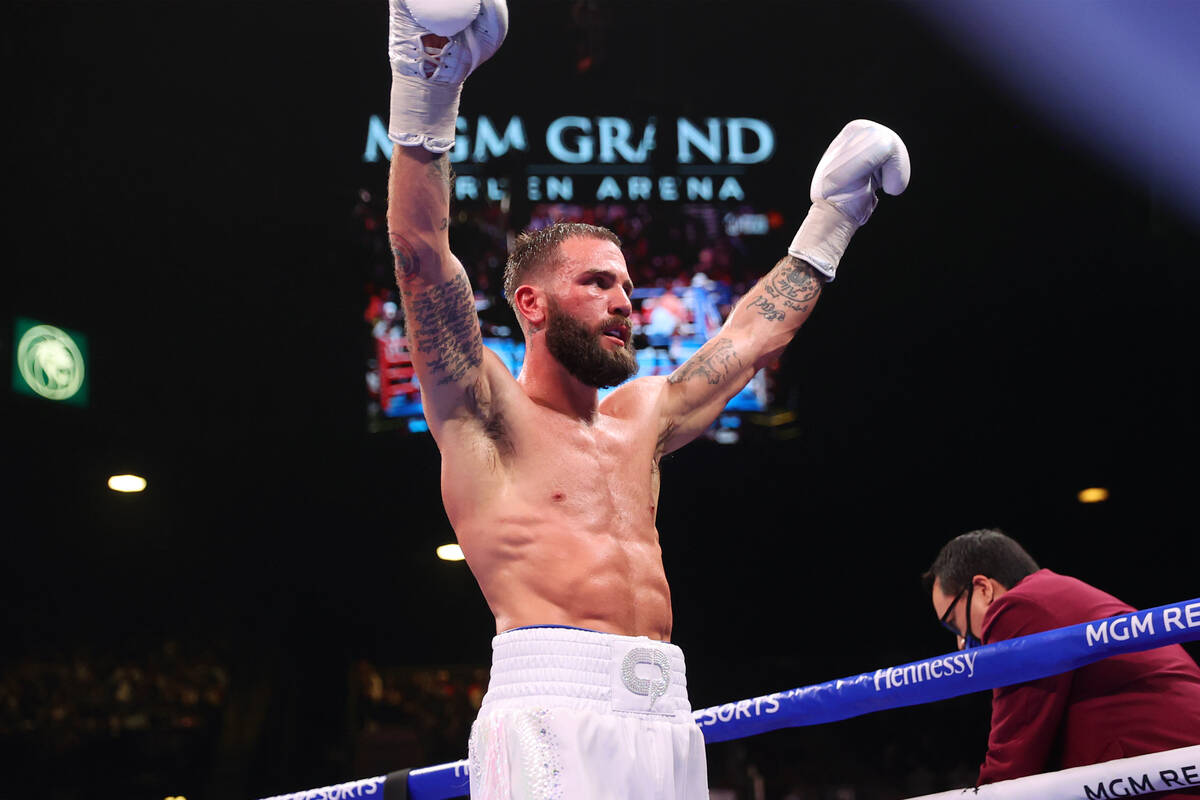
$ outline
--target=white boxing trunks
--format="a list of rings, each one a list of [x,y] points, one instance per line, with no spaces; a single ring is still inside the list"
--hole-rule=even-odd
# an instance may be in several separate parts
[[[687,693],[683,653],[677,646],[641,637],[628,637],[564,627],[535,627],[510,630],[493,638],[493,662],[488,689],[471,733],[468,751],[472,800],[705,800],[708,796],[705,748],[702,733],[693,720]]]

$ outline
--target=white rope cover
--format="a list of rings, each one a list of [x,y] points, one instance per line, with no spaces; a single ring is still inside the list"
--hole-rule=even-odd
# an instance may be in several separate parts
[[[968,788],[921,796],[909,800],[962,800],[966,798],[981,800],[1111,800],[1168,791],[1200,788],[1200,745],[1132,757],[984,785],[978,788]]]

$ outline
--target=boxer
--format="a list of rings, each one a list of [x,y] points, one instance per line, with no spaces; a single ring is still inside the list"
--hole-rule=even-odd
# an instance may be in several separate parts
[[[847,125],[826,150],[810,186],[812,205],[785,256],[746,294],[717,335],[670,375],[625,382],[600,402],[597,389],[621,384],[637,370],[630,325],[632,284],[617,236],[607,229],[576,223],[559,224],[520,236],[506,266],[505,290],[527,342],[522,373],[515,378],[499,358],[483,346],[468,276],[448,245],[450,164],[460,90],[468,75],[496,51],[508,30],[505,0],[391,0],[389,50],[393,74],[389,135],[394,144],[389,183],[389,235],[414,366],[421,382],[425,415],[441,454],[441,497],[462,549],[497,623],[490,684],[469,742],[473,798],[707,798],[703,736],[691,718],[683,655],[670,641],[673,615],[655,522],[661,458],[701,435],[758,370],[778,357],[812,311],[824,285],[833,278],[852,235],[875,210],[877,188],[896,195],[909,183],[909,157],[899,137],[883,125],[859,119]]]

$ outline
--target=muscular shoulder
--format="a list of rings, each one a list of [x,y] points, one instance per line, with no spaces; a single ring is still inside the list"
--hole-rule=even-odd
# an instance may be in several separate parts
[[[626,383],[605,398],[600,407],[602,413],[632,428],[636,438],[643,441],[652,439],[655,443],[655,458],[666,452],[665,444],[675,427],[666,414],[668,394],[668,378],[664,376],[647,376]]]
[[[624,420],[652,422],[662,404],[668,378],[659,376],[647,376],[630,381],[620,386],[602,400],[600,404],[601,413]]]

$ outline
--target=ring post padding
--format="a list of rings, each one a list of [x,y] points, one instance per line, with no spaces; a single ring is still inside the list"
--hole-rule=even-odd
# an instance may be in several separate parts
[[[787,727],[821,724],[887,709],[920,704],[1055,675],[1113,656],[1200,639],[1200,598],[1025,636],[832,681],[698,710],[692,714],[708,743],[737,739]],[[408,792],[411,800],[438,800],[466,796],[469,786],[466,760],[409,771]],[[379,777],[269,798],[264,800],[337,800],[382,795],[386,778]],[[1111,800],[1112,794],[1100,794],[1063,796],[1061,800],[1077,796],[1084,800]],[[960,790],[928,797],[959,798]],[[994,794],[993,800],[1030,796]]]
[[[1046,800],[1107,800],[1166,791],[1200,788],[1200,745],[1121,759],[973,787],[914,797],[908,800],[1026,800],[1031,797]]]
[[[383,788],[383,800],[409,800],[409,776],[412,769],[402,769],[388,774],[385,778]]]
[[[1156,648],[1200,638],[1200,598],[1007,640],[842,679],[698,710],[693,714],[708,743],[741,738],[783,728],[827,723],[886,709],[930,702],[1063,673],[1110,656]]]

